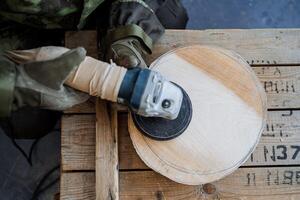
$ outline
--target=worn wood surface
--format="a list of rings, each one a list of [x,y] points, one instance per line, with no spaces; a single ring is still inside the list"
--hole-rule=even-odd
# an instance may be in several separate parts
[[[300,163],[300,111],[290,111],[269,111],[267,117],[267,124],[260,141],[256,149],[245,165],[250,166],[283,165],[296,165]],[[95,137],[94,139],[95,130],[94,115],[68,115],[63,117],[62,138],[62,169],[66,171],[69,170],[94,170],[95,163],[94,159],[95,151]],[[120,169],[124,170],[131,169],[148,169],[137,155],[130,139],[127,126],[127,113],[119,114],[118,119],[119,164]]]
[[[96,58],[98,58],[98,46],[97,42],[98,40],[98,36],[97,31],[89,30],[85,30],[87,31],[69,31],[65,33],[65,46],[68,48],[73,49],[71,48],[83,47],[86,49],[87,53],[87,55]]]
[[[79,104],[76,105],[64,111],[65,114],[89,114],[94,113],[94,115],[96,111],[95,107],[96,97],[91,97],[91,98],[86,101],[86,102]]]
[[[269,109],[298,108],[300,107],[300,66],[262,66],[260,67],[252,67],[252,68],[260,80],[262,85],[264,88],[267,95],[267,103]]]
[[[260,65],[300,64],[300,56],[299,58],[300,51],[299,44],[300,42],[299,29],[230,29],[222,30],[215,29],[213,30],[167,30],[163,36],[154,47],[153,53],[148,60],[150,62],[154,60],[162,54],[177,47],[197,44],[219,46],[236,52],[242,56],[249,64]],[[98,51],[95,47],[95,41],[97,41],[97,31],[83,31],[81,32],[71,31],[66,33],[65,45],[70,48],[74,48],[80,46],[84,46],[87,50],[89,55],[93,57],[98,57]]]
[[[300,199],[300,193],[299,189],[300,179],[300,167],[281,167],[267,168],[243,168],[239,169],[231,175],[213,183],[196,186],[189,186],[176,183],[152,171],[120,172],[120,199],[125,200],[137,200],[141,199],[146,200],[154,199],[159,200],[170,199],[174,200],[185,199],[221,199],[219,200],[230,199],[257,200],[258,199],[265,200]],[[93,172],[64,173],[62,176],[62,184],[61,199],[67,200],[72,199],[95,199],[95,193],[93,185],[95,180],[95,176]]]
[[[233,52],[220,48],[195,45],[177,49],[159,58],[151,67],[151,69],[158,71],[165,77],[182,87],[188,95],[193,105],[193,115],[188,127],[179,137],[166,141],[159,141],[151,139],[141,133],[131,117],[128,119],[128,128],[133,145],[137,153],[146,164],[155,171],[177,182],[192,185],[197,185],[214,181],[219,179],[231,173],[246,161],[257,145],[264,126],[264,119],[266,108],[266,97],[258,79],[254,75],[248,64]]]
[[[279,29],[265,30],[216,30],[194,31],[174,31],[167,30],[165,35],[155,47],[154,54],[147,59],[149,63],[163,53],[173,48],[184,45],[195,44],[214,45],[224,47],[235,51],[242,55],[252,66],[256,74],[259,78],[268,96],[268,108],[272,110],[268,112],[268,122],[257,149],[245,164],[233,174],[215,183],[202,186],[184,186],[171,181],[147,168],[134,151],[127,129],[127,114],[123,113],[118,115],[118,139],[120,178],[120,199],[247,199],[300,199],[299,193],[300,161],[299,153],[300,145],[299,132],[300,111],[296,110],[300,107],[299,96],[300,52],[300,29]],[[96,199],[95,186],[95,102],[93,98],[88,104],[82,104],[68,110],[63,117],[62,126],[62,166],[61,189],[61,199]],[[86,38],[80,42],[91,41],[95,39],[89,36],[93,32],[81,32]],[[123,112],[125,107],[119,107]],[[72,39],[71,44],[76,44]]]
[[[299,29],[243,29],[233,29],[219,30],[167,30],[165,34],[153,49],[153,55],[149,57],[148,63],[154,60],[163,53],[173,49],[177,47],[197,44],[218,46],[226,49],[235,51],[243,57],[249,64],[256,65],[261,65],[300,64],[300,47],[299,49],[300,40]]]
[[[96,199],[95,178],[95,172],[77,172],[75,173],[62,173],[60,179],[60,199],[63,200],[94,200]]]
[[[96,103],[96,137],[95,142],[96,150],[95,157],[96,191],[96,200],[119,200],[119,182],[118,159],[118,147],[117,132],[115,128],[117,125],[117,116],[115,112],[109,113],[108,102],[98,99]]]
[[[63,170],[95,170],[95,149],[96,119],[95,115],[63,115],[61,123],[61,162]]]

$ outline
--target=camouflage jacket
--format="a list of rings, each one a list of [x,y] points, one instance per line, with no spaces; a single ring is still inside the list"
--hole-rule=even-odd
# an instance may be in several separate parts
[[[62,32],[67,29],[74,29],[75,27],[82,28],[86,20],[96,8],[106,0],[0,0],[0,118],[4,116],[8,116],[11,111],[11,105],[13,101],[13,95],[15,80],[15,72],[9,64],[8,60],[2,55],[6,50],[19,49],[27,49],[50,45],[55,46],[59,46],[63,44],[58,41],[61,37],[55,37],[55,31]],[[112,31],[108,33],[110,39],[106,39],[107,43],[128,37],[135,37],[139,39],[142,47],[150,53],[151,52],[152,42],[163,34],[164,28],[159,21],[154,12],[143,0],[123,0],[111,5],[109,16],[109,27]],[[100,18],[105,20],[105,12],[100,14],[104,14]],[[139,4],[130,4],[130,2],[136,2]],[[154,2],[154,0],[149,0],[149,2]],[[110,3],[108,0],[106,3]]]
[[[0,14],[4,19],[14,21],[23,24],[40,28],[54,29],[55,28],[70,28],[76,24],[78,28],[83,28],[86,18],[105,0],[0,0]]]
[[[74,27],[82,28],[84,25],[87,18],[104,0],[0,0],[0,94],[0,117],[7,116],[11,109],[10,105],[12,101],[12,95],[14,84],[14,75],[13,68],[8,65],[8,61],[1,54],[6,50],[21,48],[30,48],[38,46],[38,42],[41,40],[43,45],[47,44],[43,39],[50,39],[54,38],[50,34],[53,32],[48,30],[47,36],[42,36],[46,34],[42,29],[74,29]],[[27,44],[34,45],[29,47]]]

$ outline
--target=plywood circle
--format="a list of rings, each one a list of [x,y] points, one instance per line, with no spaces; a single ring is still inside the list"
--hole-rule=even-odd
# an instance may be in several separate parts
[[[191,122],[189,126],[182,135],[172,140],[166,141],[157,141],[149,138],[141,134],[134,124],[129,114],[129,132],[134,146],[138,154],[141,158],[149,167],[167,177],[177,182],[185,184],[194,185],[210,182],[217,180],[232,172],[245,162],[257,144],[265,123],[265,117],[266,99],[265,94],[258,80],[247,63],[238,55],[230,51],[215,47],[199,46],[190,46],[177,49],[162,56],[155,61],[151,66],[152,70],[157,70],[170,80],[178,84],[185,89],[191,99],[193,107],[193,114]]]

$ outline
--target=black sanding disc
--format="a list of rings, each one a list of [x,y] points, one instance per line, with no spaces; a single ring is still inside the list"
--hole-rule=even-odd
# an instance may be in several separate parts
[[[178,116],[176,119],[172,120],[167,119],[159,117],[144,117],[134,113],[133,112],[131,113],[135,126],[146,136],[156,140],[169,140],[174,138],[180,135],[185,131],[189,124],[191,120],[192,116],[192,105],[189,97],[187,93],[179,86],[177,87],[180,87],[183,93],[183,99],[180,111]]]

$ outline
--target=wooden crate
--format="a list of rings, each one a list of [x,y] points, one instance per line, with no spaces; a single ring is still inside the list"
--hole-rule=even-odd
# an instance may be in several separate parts
[[[124,107],[91,98],[88,102],[74,107],[66,111],[62,119],[61,154],[62,169],[60,198],[65,200],[90,199],[104,200],[109,199],[135,200],[154,199],[158,200],[171,199],[268,199],[276,200],[289,199],[300,199],[300,68],[300,29],[265,29],[261,30],[219,30],[189,31],[167,30],[163,38],[156,45],[153,54],[146,59],[149,63],[168,50],[185,45],[193,44],[212,45],[220,46],[237,52],[247,60],[261,81],[268,97],[268,114],[267,125],[258,146],[247,162],[235,172],[227,177],[213,183],[196,186],[187,186],[176,183],[149,169],[137,155],[130,140],[127,128],[127,112]],[[87,48],[89,54],[95,57],[98,55],[97,42],[97,33],[93,31],[85,31],[83,32],[70,32],[66,34],[66,46],[70,47],[83,46]]]

